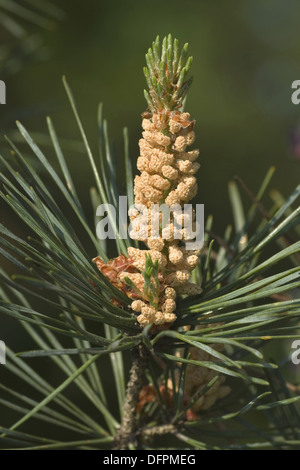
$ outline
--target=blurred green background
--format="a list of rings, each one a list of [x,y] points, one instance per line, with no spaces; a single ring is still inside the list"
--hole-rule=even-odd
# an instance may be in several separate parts
[[[21,23],[39,44],[35,53],[7,71],[0,68],[0,79],[5,79],[7,88],[7,104],[0,107],[1,151],[8,156],[3,143],[4,132],[14,135],[15,120],[18,119],[43,142],[47,129],[45,116],[52,117],[82,199],[92,220],[88,188],[94,184],[86,155],[82,151],[79,134],[61,80],[65,74],[72,88],[91,147],[96,155],[98,147],[97,110],[100,100],[104,105],[104,114],[108,121],[109,134],[121,163],[123,159],[123,143],[122,130],[125,125],[129,128],[131,158],[134,163],[138,156],[138,141],[141,135],[141,114],[146,108],[143,92],[145,82],[142,70],[145,62],[144,54],[158,33],[162,37],[170,33],[182,43],[189,42],[194,61],[192,68],[194,79],[185,107],[196,121],[196,147],[200,149],[199,193],[198,202],[204,203],[206,215],[214,213],[214,231],[222,236],[226,225],[232,220],[227,188],[228,182],[234,175],[239,175],[255,193],[269,167],[275,165],[277,169],[271,185],[287,196],[299,182],[300,168],[300,107],[291,103],[292,82],[300,78],[300,2],[296,0],[233,0],[221,1],[193,0],[152,0],[145,2],[134,0],[57,0],[49,2],[65,11],[64,19],[57,21],[55,28],[45,29],[25,21]],[[0,221],[14,227],[17,232],[22,230],[1,202]],[[0,54],[10,36],[0,25]],[[54,151],[47,145],[42,146],[48,158],[54,162]],[[125,172],[120,164],[120,183]],[[17,40],[12,46],[19,55]]]
[[[236,174],[243,178],[252,190],[256,191],[267,169],[274,164],[277,169],[272,184],[286,195],[299,182],[300,158],[297,142],[297,129],[300,122],[300,108],[291,103],[291,82],[300,78],[300,3],[295,0],[234,0],[209,2],[204,0],[172,0],[142,2],[133,0],[122,1],[118,0],[80,1],[59,0],[52,2],[65,11],[65,20],[57,22],[55,30],[38,31],[43,43],[39,59],[24,64],[19,72],[7,78],[7,105],[0,108],[1,129],[13,128],[15,119],[19,119],[32,131],[46,132],[45,116],[50,113],[60,137],[80,140],[60,78],[65,74],[73,90],[92,149],[97,150],[97,106],[101,100],[104,104],[104,115],[108,120],[110,136],[122,160],[122,127],[129,128],[131,156],[134,162],[138,155],[138,142],[141,132],[141,115],[146,106],[143,95],[145,83],[142,70],[145,52],[158,33],[162,37],[170,32],[182,43],[189,42],[194,61],[192,69],[194,79],[185,107],[196,121],[196,146],[200,149],[199,198],[205,205],[206,213],[214,213],[216,230],[222,231],[230,216],[230,208],[227,195],[227,182]],[[71,166],[81,181],[90,177],[85,155],[69,150],[66,154]]]

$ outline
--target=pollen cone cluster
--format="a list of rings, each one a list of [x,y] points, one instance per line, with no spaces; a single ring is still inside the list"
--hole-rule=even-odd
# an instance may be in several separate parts
[[[145,114],[142,122],[143,136],[139,143],[140,155],[137,161],[137,167],[140,172],[135,178],[134,184],[135,208],[130,210],[130,219],[132,227],[132,236],[146,244],[149,250],[144,250],[129,248],[128,252],[135,266],[142,270],[145,268],[145,253],[149,254],[153,261],[158,259],[159,269],[164,275],[164,281],[165,289],[162,293],[158,308],[151,308],[151,314],[148,306],[133,302],[132,309],[140,314],[137,318],[142,326],[152,323],[159,325],[173,322],[176,318],[176,305],[175,300],[176,294],[184,294],[193,295],[202,291],[199,286],[190,282],[191,273],[198,263],[199,251],[185,249],[185,241],[191,240],[191,233],[195,233],[196,228],[194,212],[184,213],[182,209],[197,193],[197,181],[195,175],[200,165],[195,161],[200,151],[186,149],[195,141],[194,124],[187,112],[174,111],[163,115],[158,112]],[[154,211],[164,204],[170,209],[166,224],[163,218],[163,211]],[[139,204],[148,209],[146,215],[142,218],[138,209]],[[156,230],[155,222],[156,218],[158,223],[159,230]]]
[[[139,142],[140,155],[137,160],[137,168],[139,172],[134,181],[134,206],[129,210],[130,225],[130,237],[145,244],[146,249],[129,247],[127,261],[121,260],[104,265],[98,259],[94,260],[102,272],[113,280],[114,285],[132,299],[131,308],[141,326],[152,324],[152,331],[166,328],[176,320],[176,295],[194,295],[201,292],[200,286],[191,282],[191,274],[198,264],[200,251],[186,249],[186,242],[195,240],[199,228],[191,205],[184,207],[197,195],[197,186],[196,173],[200,165],[196,161],[200,151],[189,148],[195,141],[194,126],[195,122],[190,119],[190,114],[183,111],[183,105],[191,80],[186,78],[192,62],[191,56],[186,61],[187,43],[180,52],[178,45],[178,41],[169,36],[163,40],[161,49],[158,37],[146,55],[147,66],[144,71],[149,90],[144,93],[149,107],[142,117],[142,137]]]

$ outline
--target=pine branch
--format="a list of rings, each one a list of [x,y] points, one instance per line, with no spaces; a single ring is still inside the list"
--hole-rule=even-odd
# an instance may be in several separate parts
[[[136,448],[138,445],[137,435],[138,431],[137,406],[140,392],[145,380],[145,371],[147,367],[148,357],[143,345],[139,345],[132,350],[132,365],[130,371],[130,377],[127,385],[125,403],[124,401],[123,415],[120,428],[115,438],[115,450],[124,450],[129,449],[129,445],[131,444]]]

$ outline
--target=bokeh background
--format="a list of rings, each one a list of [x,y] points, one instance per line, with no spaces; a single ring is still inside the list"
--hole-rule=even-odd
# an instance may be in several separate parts
[[[7,88],[7,104],[0,107],[1,151],[8,159],[9,153],[4,143],[3,135],[7,133],[19,141],[14,122],[17,118],[32,132],[50,160],[54,162],[54,153],[47,141],[46,115],[52,117],[83,202],[92,218],[88,187],[93,184],[91,172],[80,142],[80,137],[62,83],[62,76],[66,75],[73,91],[92,150],[96,155],[98,148],[97,112],[99,101],[104,103],[104,117],[108,120],[109,134],[120,161],[119,180],[123,182],[123,145],[122,128],[127,125],[129,131],[131,160],[134,164],[138,156],[138,143],[141,133],[141,114],[146,108],[143,92],[145,82],[142,70],[145,62],[144,54],[158,33],[162,37],[170,33],[182,43],[188,42],[194,60],[192,68],[194,79],[186,104],[186,109],[196,121],[196,147],[200,149],[199,193],[198,202],[204,203],[206,215],[214,213],[214,231],[222,236],[226,226],[232,219],[227,186],[234,175],[239,175],[255,194],[268,168],[274,165],[276,169],[271,185],[287,197],[300,180],[300,107],[291,103],[292,82],[300,78],[300,2],[296,0],[228,0],[224,1],[190,0],[152,0],[145,2],[134,0],[47,0],[64,12],[48,29],[25,19],[20,21],[31,39],[25,53],[20,44],[23,39],[13,38],[4,27],[5,17],[0,18],[0,79],[5,79]],[[0,202],[0,219],[21,234],[24,230]],[[12,342],[20,341],[19,335],[11,337],[9,320],[1,319],[0,336],[12,338]],[[8,43],[11,56],[10,66],[1,68],[1,60],[7,52]],[[1,261],[10,272],[11,267],[0,257]],[[27,5],[25,0],[14,3]],[[28,54],[31,46],[34,53]]]
[[[21,69],[7,79],[7,105],[0,108],[1,129],[13,128],[15,119],[20,119],[31,131],[46,132],[45,116],[50,113],[60,137],[80,140],[60,78],[65,74],[73,90],[91,145],[97,150],[97,128],[96,117],[98,102],[104,102],[104,114],[108,121],[110,136],[122,159],[122,127],[128,126],[132,160],[137,159],[141,125],[140,114],[146,109],[143,93],[145,82],[142,71],[145,53],[158,33],[162,37],[170,32],[183,43],[189,42],[194,61],[192,69],[194,80],[185,107],[196,121],[197,145],[201,151],[200,161],[202,165],[199,175],[200,197],[208,212],[215,213],[215,222],[221,229],[228,216],[227,182],[237,173],[255,192],[269,167],[274,164],[277,169],[272,184],[287,195],[299,180],[300,168],[300,155],[297,151],[297,130],[300,123],[300,108],[291,103],[291,83],[300,77],[300,3],[295,0],[265,0],[234,0],[210,2],[203,0],[172,0],[141,2],[133,0],[88,0],[84,2],[77,0],[50,0],[65,12],[65,19],[57,22],[54,30],[39,30],[42,46],[38,53],[39,57],[23,64]],[[82,178],[89,176],[83,153],[69,151],[69,161],[75,172]]]

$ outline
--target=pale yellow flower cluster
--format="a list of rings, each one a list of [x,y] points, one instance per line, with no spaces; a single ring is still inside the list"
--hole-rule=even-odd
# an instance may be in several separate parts
[[[171,323],[176,320],[176,315],[172,312],[175,310],[176,306],[175,300],[176,296],[176,291],[170,287],[166,287],[160,299],[159,307],[157,309],[145,302],[140,300],[136,300],[132,302],[131,307],[133,311],[140,313],[137,318],[139,322],[142,326],[146,326],[148,324],[154,324],[155,326],[159,326]]]
[[[143,137],[139,143],[140,155],[137,161],[137,167],[141,174],[135,177],[134,185],[135,205],[141,204],[149,209],[149,213],[143,223],[138,216],[139,212],[134,208],[129,214],[132,226],[139,235],[135,237],[144,242],[150,250],[141,250],[129,248],[128,253],[134,264],[141,272],[145,267],[145,253],[149,254],[153,261],[158,260],[159,268],[164,274],[164,287],[170,288],[179,294],[193,295],[201,292],[200,286],[190,282],[191,273],[198,263],[199,250],[185,250],[184,241],[189,240],[189,234],[185,227],[189,224],[194,230],[195,225],[194,214],[185,214],[170,210],[170,217],[166,225],[162,225],[163,215],[159,214],[160,231],[153,236],[151,210],[154,204],[160,205],[165,204],[170,207],[176,205],[180,207],[189,202],[197,193],[197,181],[195,175],[200,165],[195,162],[199,154],[198,150],[186,151],[186,148],[194,142],[195,136],[193,129],[195,121],[191,121],[189,113],[174,111],[167,118],[159,113],[148,114],[142,121]],[[139,312],[138,321],[143,326],[152,323],[159,325],[173,322],[176,318],[175,311],[176,307],[175,298],[160,301],[158,310],[147,304],[133,302],[132,308],[135,312]],[[162,290],[162,299],[167,296]]]

